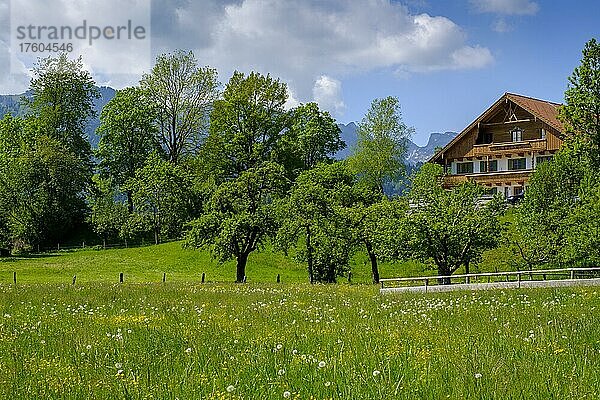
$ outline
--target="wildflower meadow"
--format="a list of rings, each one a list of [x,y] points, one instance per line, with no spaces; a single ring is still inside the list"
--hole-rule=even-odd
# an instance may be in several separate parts
[[[419,295],[382,295],[371,285],[246,284],[192,283],[128,283],[0,285],[0,397],[36,399],[438,399],[595,399],[600,391],[600,337],[598,329],[599,296],[594,288],[526,291],[468,292]]]

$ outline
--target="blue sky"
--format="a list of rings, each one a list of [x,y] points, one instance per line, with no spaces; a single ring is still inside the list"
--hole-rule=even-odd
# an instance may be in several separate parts
[[[406,0],[104,0],[101,7],[95,5],[93,15],[83,15],[86,19],[118,24],[130,18],[138,23],[144,15],[127,9],[150,9],[151,53],[128,51],[120,57],[116,49],[108,56],[102,53],[100,44],[82,51],[85,63],[98,83],[120,88],[136,83],[140,77],[140,66],[150,65],[156,55],[178,49],[192,49],[201,64],[217,67],[222,82],[226,82],[234,70],[270,73],[288,84],[291,96],[287,106],[315,100],[343,123],[360,120],[374,98],[392,95],[401,100],[404,121],[416,129],[414,141],[423,145],[431,132],[462,129],[506,91],[561,102],[568,78],[578,62],[585,42],[593,37],[600,38],[600,2],[596,0],[569,1],[515,0],[458,0],[454,1]],[[23,61],[19,68],[10,68],[10,0],[0,0],[0,93],[19,93],[27,87],[31,62]],[[82,17],[81,5],[89,0],[12,0],[12,4],[27,5],[32,10],[40,10],[39,3],[52,3],[53,16],[47,10],[39,17],[76,25]]]

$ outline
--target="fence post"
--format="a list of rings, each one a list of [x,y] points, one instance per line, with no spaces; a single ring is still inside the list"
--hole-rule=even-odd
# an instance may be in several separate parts
[[[72,281],[72,285],[75,285],[76,283],[76,275],[74,275]]]
[[[162,282],[165,283],[166,281],[166,273],[163,273],[163,275]]]
[[[278,284],[279,282],[280,284],[281,280],[280,274],[277,274],[277,279],[276,280]]]
[[[205,283],[205,274],[203,271],[201,279],[201,283]]]
[[[352,272],[350,272],[352,271],[348,272],[348,283],[351,283],[352,281]]]
[[[119,275],[119,282],[122,283],[123,283],[124,279],[124,275],[122,271]]]
[[[16,286],[17,280],[17,273],[15,270],[13,273],[13,281]]]
[[[575,279],[575,271],[572,269],[571,268],[570,274],[570,278],[571,280]]]
[[[426,278],[425,281],[425,292],[426,294],[428,289],[429,283],[429,279]]]
[[[243,281],[243,283],[246,283],[247,278],[248,277],[244,276]]]
[[[521,285],[521,281],[522,279],[521,274],[519,271],[517,275],[518,277],[518,286],[520,289]]]

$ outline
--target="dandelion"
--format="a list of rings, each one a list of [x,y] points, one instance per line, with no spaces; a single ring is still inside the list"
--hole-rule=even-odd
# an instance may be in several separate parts
[[[372,373],[373,377],[376,377],[380,375],[381,373],[382,372],[378,370],[374,370]]]
[[[319,368],[324,368],[326,365],[325,361],[320,361],[318,365]]]
[[[291,397],[291,393],[289,391],[285,391],[283,394],[284,399],[285,398],[289,398]]]
[[[227,386],[226,390],[228,393],[232,393],[235,389],[236,388],[232,385],[228,385],[230,386]]]
[[[479,379],[483,376],[482,375],[481,373],[475,373],[475,376],[474,374],[475,379]]]

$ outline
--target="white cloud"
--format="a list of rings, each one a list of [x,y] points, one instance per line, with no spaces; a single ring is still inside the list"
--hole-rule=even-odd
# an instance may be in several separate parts
[[[266,0],[244,0],[223,6],[211,32],[210,40],[204,40],[205,45],[198,48],[199,58],[215,65],[228,76],[231,69],[256,70],[282,77],[294,88],[300,100],[308,99],[314,82],[322,75],[344,77],[354,73],[374,70],[383,68],[402,69],[412,72],[464,68],[481,68],[491,63],[493,58],[489,49],[468,44],[465,32],[449,18],[425,14],[413,15],[403,5],[387,0],[310,0],[304,1]],[[473,60],[467,63],[459,55],[468,53],[473,56]]]
[[[201,65],[211,65],[219,70],[221,80],[225,83],[234,70],[270,73],[288,83],[293,95],[290,105],[315,99],[314,92],[325,90],[318,85],[344,79],[355,74],[377,70],[404,71],[408,74],[430,71],[481,68],[493,63],[493,56],[489,49],[468,41],[467,35],[461,27],[446,17],[411,13],[408,8],[393,0],[197,0],[152,0],[152,47],[153,55],[178,49],[190,49],[194,51]],[[99,49],[89,51],[87,63],[94,68],[95,77],[101,82],[121,85],[135,83],[134,75],[119,75],[107,73],[107,67],[100,71],[96,64],[112,62],[128,67],[127,73],[138,74],[140,69],[135,57],[127,58],[127,53],[118,59],[101,59]],[[109,16],[116,11],[100,5],[95,13]],[[331,112],[341,112],[340,105],[330,101]],[[74,0],[61,0],[76,8]],[[0,0],[0,12],[7,1]],[[0,74],[6,72],[0,64]]]
[[[345,105],[342,99],[342,85],[340,81],[325,75],[321,75],[315,82],[313,89],[313,99],[318,103],[321,108],[330,112],[334,116],[341,116],[345,110]]]
[[[528,0],[471,0],[471,3],[476,11],[483,13],[491,13],[509,15],[535,15],[539,10],[539,6],[536,2]]]

